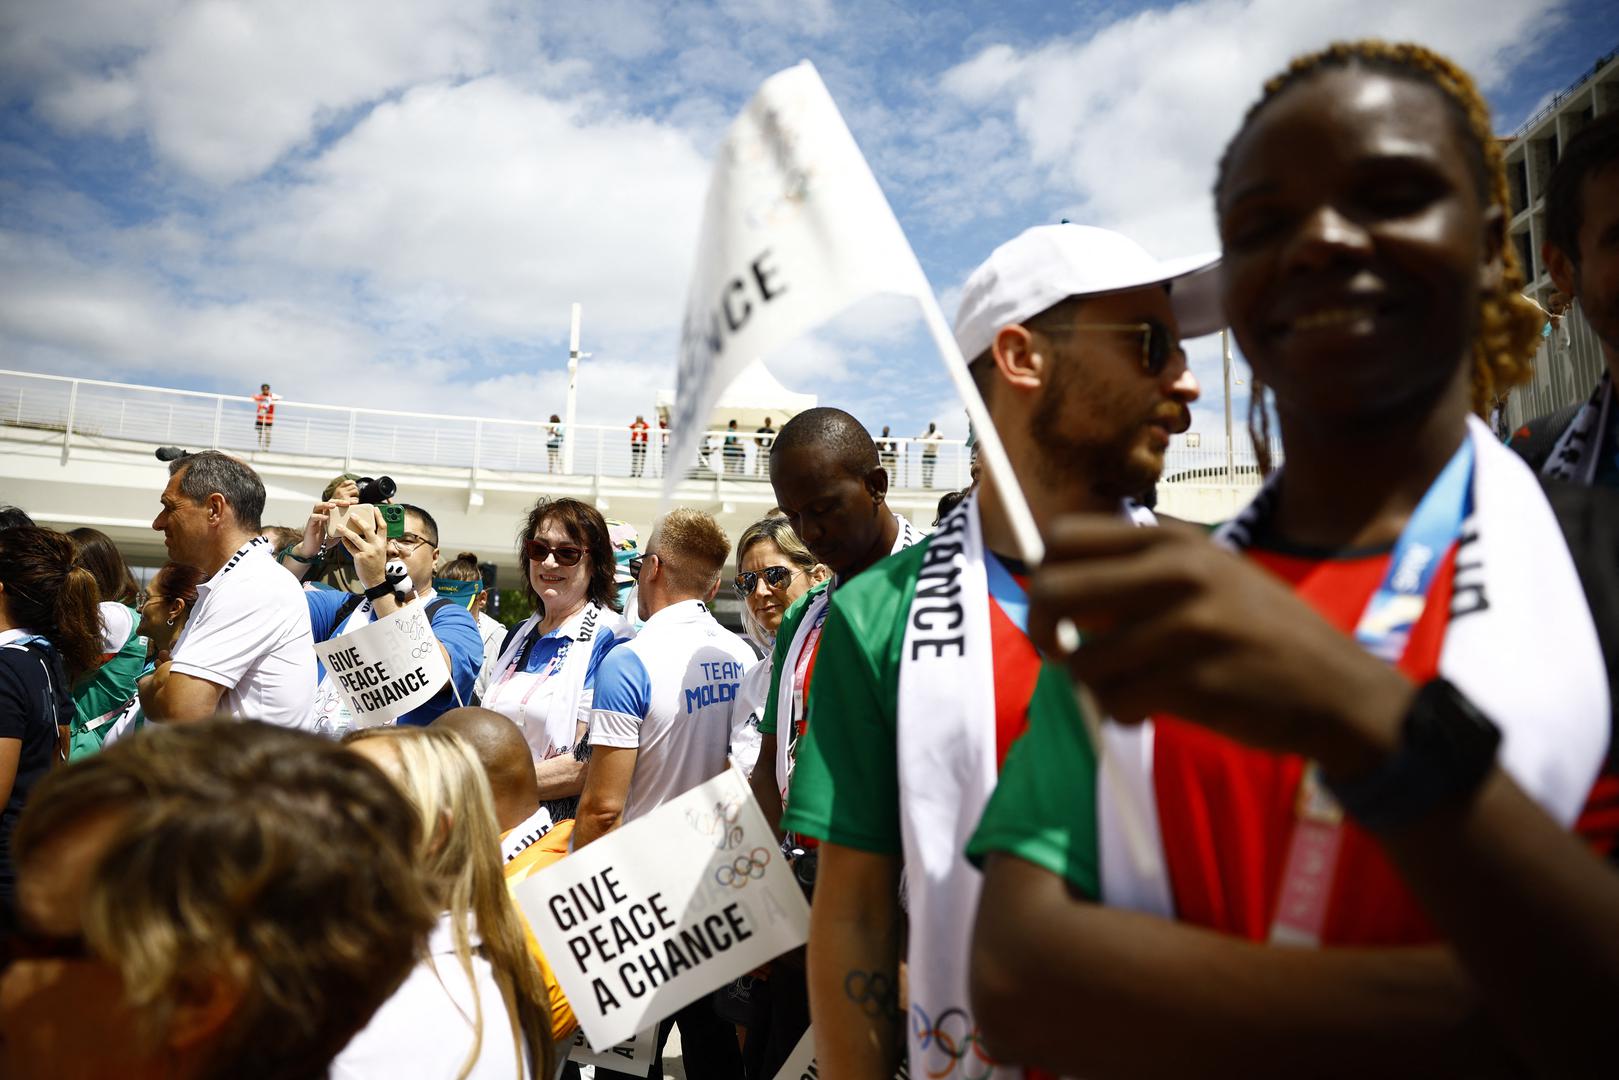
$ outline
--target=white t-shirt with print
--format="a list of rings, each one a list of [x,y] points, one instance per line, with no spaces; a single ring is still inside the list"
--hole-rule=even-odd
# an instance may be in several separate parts
[[[268,540],[256,539],[237,551],[218,572],[198,586],[194,609],[172,651],[172,671],[225,686],[220,709],[234,717],[259,720],[287,727],[312,729],[317,670],[308,608],[298,581],[274,561]]]
[[[699,600],[687,600],[666,607],[649,618],[636,636],[606,656],[597,675],[589,739],[593,746],[639,749],[621,820],[624,824],[720,773],[726,766],[732,708],[741,680],[757,661],[751,648],[739,637],[718,624]]]

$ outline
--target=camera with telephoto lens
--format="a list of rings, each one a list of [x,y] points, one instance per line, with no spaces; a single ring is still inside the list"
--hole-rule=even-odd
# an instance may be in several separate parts
[[[380,504],[392,499],[397,492],[397,485],[390,476],[362,477],[355,481],[358,489],[358,502],[362,504]]]

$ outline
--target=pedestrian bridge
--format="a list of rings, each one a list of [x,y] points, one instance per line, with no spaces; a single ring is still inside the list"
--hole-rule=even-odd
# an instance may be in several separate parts
[[[349,408],[281,400],[266,445],[255,430],[252,398],[5,370],[0,370],[0,502],[14,503],[52,527],[93,526],[111,535],[134,565],[159,565],[165,558],[160,535],[149,529],[168,470],[152,453],[158,446],[225,450],[252,463],[268,489],[264,523],[301,527],[324,485],[341,471],[394,477],[402,499],[425,506],[440,523],[442,550],[449,556],[466,549],[499,566],[503,586],[517,573],[516,531],[526,510],[540,494],[588,499],[609,518],[632,522],[645,538],[662,505],[664,446],[655,428],[639,461],[626,426],[575,425],[556,439],[547,422]],[[740,435],[741,455],[723,455],[723,431],[709,432],[701,461],[677,482],[673,501],[711,511],[732,537],[775,505],[763,456],[750,433]],[[1173,445],[1159,495],[1164,513],[1208,522],[1228,516],[1250,495],[1255,484],[1252,454],[1234,455]],[[891,506],[924,530],[932,525],[939,496],[969,483],[970,452],[961,441],[943,440],[930,462],[916,439],[899,439],[890,457]]]

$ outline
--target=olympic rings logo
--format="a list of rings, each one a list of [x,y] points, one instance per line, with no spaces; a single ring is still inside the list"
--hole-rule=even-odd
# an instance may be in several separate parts
[[[985,1049],[981,1035],[964,1009],[953,1007],[941,1012],[936,1021],[931,1021],[921,1006],[912,1004],[912,1032],[925,1056],[921,1068],[931,1080],[985,1080],[992,1075],[996,1065]]]
[[[710,840],[716,850],[721,851],[728,850],[740,844],[743,837],[743,830],[737,823],[740,812],[741,800],[735,799],[726,802],[716,803],[710,812],[687,811],[686,818],[692,828]]]
[[[410,654],[412,659],[419,659],[428,655],[436,648],[437,642],[422,641],[413,647]]]
[[[901,1015],[898,1005],[899,994],[896,981],[883,972],[868,972],[856,970],[849,972],[845,979],[844,986],[846,996],[870,1018],[886,1017],[897,1018]]]
[[[761,847],[752,850],[749,854],[736,857],[727,863],[723,863],[715,869],[715,880],[723,887],[744,888],[750,880],[762,879],[771,858],[771,850]]]

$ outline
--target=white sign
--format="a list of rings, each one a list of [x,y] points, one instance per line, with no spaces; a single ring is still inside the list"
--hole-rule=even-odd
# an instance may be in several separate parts
[[[808,906],[743,776],[731,769],[537,873],[517,889],[516,896],[592,1047],[611,1046],[807,940]]]
[[[451,676],[422,600],[417,599],[394,613],[315,645],[315,652],[347,704],[355,726],[364,727],[388,723],[435,696]]]
[[[656,1048],[656,1025],[633,1036],[629,1039],[600,1052],[592,1049],[582,1029],[576,1029],[570,1044],[568,1059],[579,1064],[597,1066],[619,1073],[643,1077],[648,1075]]]
[[[671,443],[664,471],[666,496],[695,459],[710,413],[721,394],[743,368],[868,295],[890,293],[932,297],[927,282],[878,184],[813,65],[805,61],[768,79],[726,134],[712,172],[682,332],[676,402],[670,421]]]
[[[807,1030],[776,1076],[774,1080],[819,1080],[819,1075],[813,1027]],[[895,1075],[895,1080],[909,1080],[908,1064],[903,1053]]]

